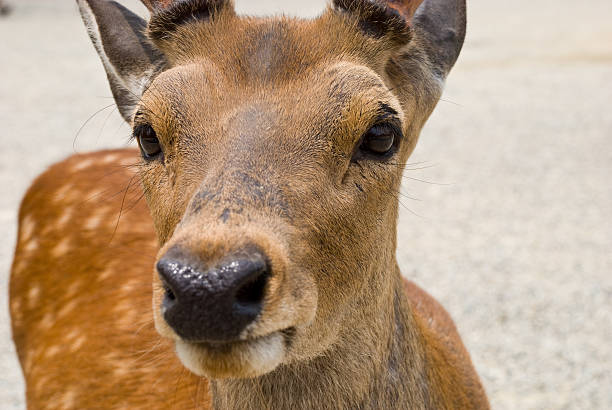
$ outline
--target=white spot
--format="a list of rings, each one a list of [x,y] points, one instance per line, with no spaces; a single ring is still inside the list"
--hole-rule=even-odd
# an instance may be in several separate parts
[[[72,187],[72,185],[66,184],[56,191],[54,195],[54,200],[56,203],[60,203],[64,201],[66,198],[68,193]]]
[[[86,341],[86,337],[83,335],[79,337],[70,345],[70,351],[74,353],[75,352],[79,350],[85,342]]]
[[[37,250],[39,246],[39,243],[37,239],[36,238],[32,238],[34,239],[29,240],[24,247],[24,250],[27,252],[33,252]]]
[[[73,330],[65,335],[64,339],[66,344],[71,343],[79,336],[79,331],[76,329]]]
[[[55,345],[56,346],[52,346],[46,349],[45,356],[46,358],[50,358],[54,356],[59,353],[61,349],[60,348],[59,346]]]
[[[55,322],[54,317],[52,313],[49,312],[44,315],[39,325],[42,329],[46,330],[51,328],[54,324]]]
[[[58,313],[58,317],[64,317],[71,313],[76,309],[77,305],[77,300],[73,299],[72,300],[63,306]]]
[[[28,294],[28,305],[30,308],[34,307],[38,303],[40,294],[40,286],[38,285],[34,285],[29,289]]]
[[[13,312],[17,312],[20,311],[21,307],[21,299],[19,298],[15,298],[11,300],[11,309]]]
[[[75,165],[73,166],[72,170],[75,171],[80,171],[89,167],[90,167],[95,164],[94,160],[90,158],[89,158],[82,160]]]
[[[132,306],[129,300],[125,300],[121,302],[116,304],[114,310],[117,313],[122,313],[129,312],[132,308]]]
[[[69,390],[65,392],[64,392],[60,399],[61,404],[62,408],[69,409],[74,408],[75,406],[76,394],[73,390]]]
[[[21,274],[24,269],[25,269],[27,261],[26,259],[21,258],[14,263],[12,271],[14,275]]]
[[[133,292],[139,288],[140,281],[135,279],[132,279],[124,284],[121,288],[124,292],[129,294]]]
[[[56,258],[62,257],[63,256],[67,254],[70,250],[71,249],[70,244],[70,239],[68,238],[64,238],[52,249],[51,254]]]
[[[22,220],[20,224],[20,237],[22,241],[26,241],[30,239],[35,230],[36,224],[33,217],[30,215],[26,215]]]
[[[35,390],[41,393],[43,393],[45,389],[44,388],[47,383],[48,379],[48,376],[42,376],[38,377],[36,382],[35,385]]]
[[[99,215],[94,215],[88,218],[85,222],[84,226],[86,229],[95,230],[101,223],[103,219],[103,215],[97,214]]]
[[[88,195],[91,195],[88,197],[92,198],[93,197],[97,197],[102,196],[105,192],[104,190],[99,188],[95,188],[90,191]]]
[[[83,281],[74,281],[68,288],[66,294],[68,297],[72,297],[76,295],[82,282]]]
[[[60,218],[57,222],[58,228],[62,228],[65,225],[70,221],[71,221],[73,214],[73,208],[71,207],[67,207],[63,212],[61,217]]]
[[[101,280],[105,280],[109,278],[113,275],[114,271],[114,269],[110,268],[108,268],[106,269],[100,273],[99,278]]]
[[[119,158],[120,157],[116,154],[108,154],[104,156],[101,161],[105,163],[109,163],[116,162]]]
[[[113,371],[113,372],[116,377],[123,377],[128,375],[131,373],[131,369],[126,365],[123,362],[119,362],[115,367]]]

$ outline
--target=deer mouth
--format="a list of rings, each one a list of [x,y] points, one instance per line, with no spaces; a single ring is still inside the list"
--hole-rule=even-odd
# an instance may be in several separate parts
[[[214,379],[239,378],[248,378],[257,377],[272,371],[283,361],[295,333],[295,328],[288,328],[254,338],[243,340],[224,342],[191,342],[180,339],[176,341],[176,349],[177,355],[185,367],[197,375]]]
[[[247,338],[243,340],[223,341],[206,341],[190,342],[205,349],[216,350],[220,352],[227,351],[235,347],[246,346],[252,343],[254,343],[274,335],[279,334],[283,337],[283,342],[286,347],[290,347],[296,332],[295,326],[280,330],[268,333],[264,335]]]

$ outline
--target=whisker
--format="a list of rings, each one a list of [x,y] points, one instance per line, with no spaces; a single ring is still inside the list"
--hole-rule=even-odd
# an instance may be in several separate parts
[[[113,240],[118,228],[121,217],[123,213],[123,210],[127,193],[133,181],[136,177],[137,176],[133,176],[130,180],[127,187],[125,188],[123,197],[122,198],[120,210],[117,219],[109,244],[113,242],[111,241]]]
[[[450,186],[454,184],[450,183],[441,183],[429,181],[413,177],[407,175],[403,175],[402,178],[410,179],[411,180],[428,184],[442,186]]]
[[[386,192],[394,197],[400,205],[402,207],[415,216],[416,216],[422,219],[427,219],[410,208],[401,200],[400,195],[404,196],[405,195],[398,191],[396,192],[392,190],[387,190]],[[408,199],[412,199],[414,198],[410,198]],[[416,200],[418,199],[413,199]]]
[[[463,107],[463,105],[459,103],[457,103],[453,101],[441,98],[440,98],[439,102],[440,101],[448,103],[461,107]]]
[[[74,152],[76,152],[76,141],[79,135],[86,125],[96,116],[100,113],[116,105],[115,103],[108,105],[100,109],[95,112],[89,117],[87,119],[80,127],[76,133],[74,138],[73,141],[73,145],[72,147]]]
[[[404,197],[411,200],[421,202],[423,201],[421,199],[409,196],[406,194],[399,191],[399,194]]]
[[[107,123],[111,116],[115,111],[117,108],[115,104],[115,107],[109,112],[104,121],[96,138],[96,142],[97,144],[105,128]]]

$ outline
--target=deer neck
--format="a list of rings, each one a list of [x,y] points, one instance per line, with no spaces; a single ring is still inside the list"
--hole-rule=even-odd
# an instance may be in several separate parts
[[[356,309],[360,309],[361,315],[351,315],[350,323],[343,323],[339,341],[322,355],[309,361],[281,366],[270,374],[252,379],[214,381],[211,384],[215,409],[262,409],[267,408],[284,409],[307,408],[351,408],[358,409],[381,408],[420,408],[428,396],[426,378],[423,363],[423,351],[415,322],[404,292],[399,269],[395,266],[392,284],[385,294],[373,301],[370,294],[361,301],[356,301]]]

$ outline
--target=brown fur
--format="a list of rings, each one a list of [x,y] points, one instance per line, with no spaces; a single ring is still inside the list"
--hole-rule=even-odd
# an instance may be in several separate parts
[[[158,247],[144,201],[136,201],[141,195],[140,185],[134,180],[134,164],[138,159],[133,150],[103,152],[73,157],[53,167],[36,180],[26,195],[20,211],[20,229],[10,285],[10,304],[14,339],[26,381],[28,409],[165,408],[175,403],[178,408],[193,408],[193,401],[197,399],[204,405],[208,401],[207,384],[189,373],[172,354],[172,346],[155,332],[152,318],[150,272]],[[125,213],[118,219],[122,205]]]
[[[154,15],[148,31],[166,61],[165,70],[153,78],[136,111],[133,125],[151,124],[163,148],[163,158],[139,162],[138,171],[151,216],[139,202],[129,212],[119,212],[141,193],[129,163],[138,161],[133,150],[75,156],[41,176],[26,195],[20,214],[21,227],[11,283],[11,305],[15,340],[28,385],[28,402],[31,407],[57,401],[58,408],[127,407],[209,406],[208,382],[187,372],[170,353],[172,339],[183,363],[195,372],[209,376],[213,402],[219,408],[445,408],[488,408],[486,397],[450,317],[439,304],[412,283],[404,283],[395,261],[398,191],[404,164],[415,146],[419,132],[441,94],[439,72],[431,69],[427,39],[416,30],[396,30],[397,21],[375,35],[361,23],[364,17],[330,10],[316,20],[238,18],[230,7],[216,7],[201,21],[184,18],[185,8],[170,8]],[[186,343],[175,334],[158,312],[163,290],[157,274],[153,275],[153,313],[150,309],[152,266],[169,249],[178,245],[210,264],[253,243],[266,253],[273,273],[266,287],[263,312],[235,341],[222,348]],[[382,106],[396,112],[404,134],[395,153],[386,160],[354,157],[361,136],[379,119]],[[255,354],[249,349],[272,334],[284,338],[281,354],[266,345]],[[263,360],[273,351],[280,363]],[[151,319],[164,340],[153,334]],[[408,1],[401,7],[414,11]]]
[[[175,358],[171,344],[160,338],[154,329],[151,307],[150,271],[158,249],[148,211],[142,200],[140,185],[134,182],[133,164],[139,160],[134,150],[124,150],[78,155],[54,166],[35,181],[24,199],[20,213],[20,230],[10,286],[13,335],[26,380],[29,408],[205,408],[210,405],[207,380],[191,375]],[[479,382],[450,316],[436,301],[413,283],[404,281],[403,288],[412,309],[411,315],[423,346],[431,364],[429,378],[454,380],[441,385],[460,390],[443,392],[465,402],[463,406],[431,404],[428,408],[487,408]],[[336,362],[333,350],[321,358],[317,366],[333,367]],[[300,387],[316,387],[303,381]],[[293,386],[292,400],[299,386]],[[265,408],[258,402],[253,408]],[[274,408],[283,408],[278,401]]]

